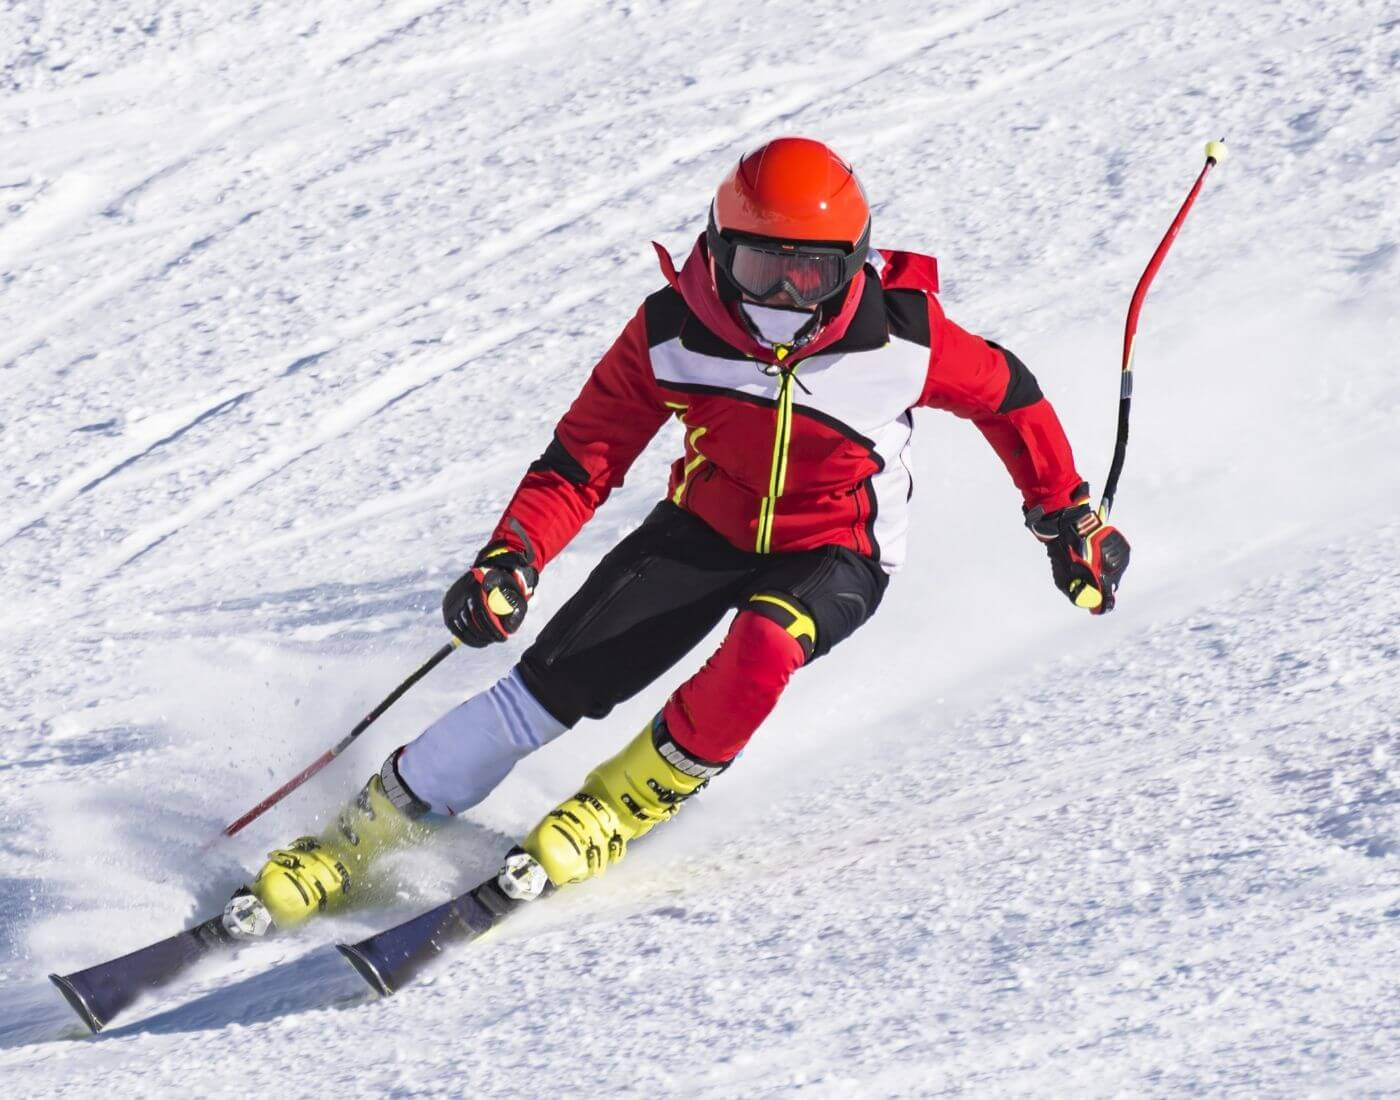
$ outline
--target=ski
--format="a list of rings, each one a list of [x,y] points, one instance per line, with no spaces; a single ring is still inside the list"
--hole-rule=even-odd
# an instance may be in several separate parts
[[[507,855],[501,872],[440,906],[354,944],[338,943],[337,948],[364,980],[382,995],[389,995],[406,985],[446,948],[473,941],[501,923],[510,913],[553,890],[539,864],[517,847]]]
[[[96,1035],[116,1015],[128,1007],[140,996],[168,984],[204,957],[235,947],[250,938],[267,933],[267,924],[256,932],[261,906],[247,891],[239,891],[224,912],[191,928],[122,956],[67,975],[49,974],[50,978],[90,1030]]]
[[[338,949],[372,987],[386,996],[407,983],[447,946],[476,939],[520,906],[552,890],[541,867],[518,848],[507,855],[502,871],[451,901],[356,944],[337,944]],[[165,986],[211,954],[232,950],[245,942],[272,934],[271,921],[261,903],[247,889],[238,892],[222,913],[184,931],[117,958],[65,975],[48,976],[94,1035],[142,995]]]

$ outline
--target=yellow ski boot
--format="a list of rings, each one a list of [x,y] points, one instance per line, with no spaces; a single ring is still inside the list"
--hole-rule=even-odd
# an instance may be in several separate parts
[[[391,756],[380,773],[373,776],[339,815],[335,823],[320,835],[299,837],[289,847],[273,851],[249,888],[253,896],[262,902],[277,929],[293,928],[317,913],[334,909],[343,904],[353,889],[361,889],[364,872],[375,857],[387,850],[417,843],[427,836],[431,829],[417,820],[426,810],[397,779]]]
[[[523,842],[523,848],[544,870],[553,886],[578,882],[601,873],[624,857],[627,844],[678,813],[681,803],[725,767],[698,760],[677,747],[659,717],[645,727],[622,751],[590,772],[581,791],[549,813]]]

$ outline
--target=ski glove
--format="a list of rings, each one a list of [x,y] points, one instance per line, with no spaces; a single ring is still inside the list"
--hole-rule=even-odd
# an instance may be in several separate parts
[[[1118,529],[1102,520],[1089,503],[1086,483],[1075,494],[1078,499],[1067,507],[1047,513],[1039,506],[1026,511],[1026,525],[1045,546],[1050,559],[1054,583],[1075,605],[1098,615],[1112,610],[1115,604],[1115,592],[1130,559],[1130,544]]]
[[[448,629],[464,644],[477,648],[504,641],[519,629],[525,617],[528,601],[538,580],[538,572],[521,553],[504,543],[493,543],[482,551],[472,568],[450,587],[443,600],[443,616]]]

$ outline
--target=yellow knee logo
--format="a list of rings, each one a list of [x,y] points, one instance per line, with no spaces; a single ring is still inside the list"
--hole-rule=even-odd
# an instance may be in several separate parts
[[[750,597],[747,609],[772,620],[781,627],[801,645],[806,658],[810,659],[815,648],[817,636],[817,629],[814,619],[794,602],[774,594],[760,594]]]

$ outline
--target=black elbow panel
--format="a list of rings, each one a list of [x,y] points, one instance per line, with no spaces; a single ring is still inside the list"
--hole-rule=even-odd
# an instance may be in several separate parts
[[[997,410],[997,414],[1003,414],[1035,404],[1043,398],[1043,394],[1034,375],[1019,357],[1012,352],[992,341],[986,341],[990,346],[1000,352],[1007,362],[1010,377],[1005,395]]]
[[[585,486],[590,480],[588,472],[565,448],[556,434],[542,455],[530,465],[529,472],[555,472],[575,486]]]

